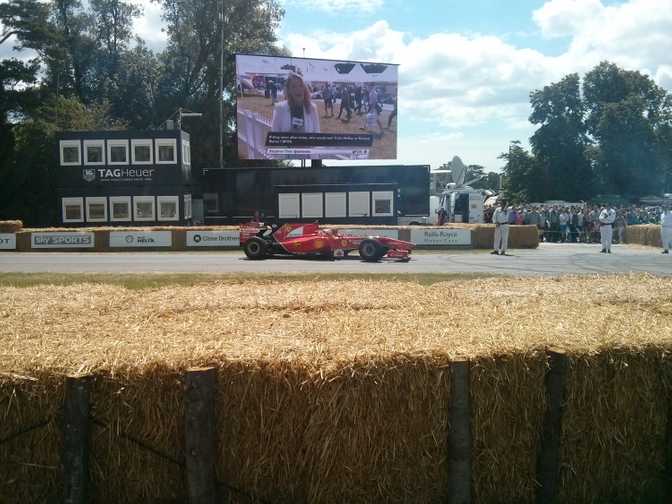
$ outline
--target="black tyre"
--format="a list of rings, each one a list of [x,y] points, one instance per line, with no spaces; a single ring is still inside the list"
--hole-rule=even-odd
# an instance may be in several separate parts
[[[378,260],[382,257],[381,252],[381,247],[375,240],[367,239],[361,242],[359,248],[359,254],[361,258],[365,261],[373,262]]]
[[[245,243],[244,247],[244,251],[248,259],[254,260],[258,260],[263,259],[267,256],[267,244],[262,238],[256,237],[252,237]]]

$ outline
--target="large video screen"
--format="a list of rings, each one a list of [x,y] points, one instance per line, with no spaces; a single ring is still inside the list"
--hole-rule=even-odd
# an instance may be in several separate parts
[[[397,111],[398,65],[392,64],[237,54],[236,59],[237,87],[237,133],[239,158],[244,159],[341,159],[346,160],[397,159]]]

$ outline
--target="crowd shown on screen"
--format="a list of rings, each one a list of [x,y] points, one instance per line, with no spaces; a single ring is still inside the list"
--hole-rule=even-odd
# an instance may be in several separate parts
[[[541,241],[550,242],[600,243],[600,230],[599,215],[601,210],[600,206],[576,205],[571,206],[553,205],[525,205],[511,207],[508,213],[510,224],[527,225],[535,225],[539,228]],[[662,208],[655,206],[629,206],[627,207],[614,207],[616,211],[616,219],[613,225],[613,239],[615,243],[624,243],[626,226],[641,224],[660,224]],[[485,211],[485,222],[492,222],[493,208]]]

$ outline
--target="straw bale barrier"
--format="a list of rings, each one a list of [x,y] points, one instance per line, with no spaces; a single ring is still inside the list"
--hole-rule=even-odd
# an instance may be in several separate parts
[[[538,487],[537,463],[548,400],[545,385],[549,347],[564,350],[568,364],[560,446],[559,502],[665,502],[672,387],[672,280],[645,276],[613,276],[552,279],[486,279],[437,283],[431,286],[393,281],[221,281],[203,286],[131,290],[109,285],[38,286],[0,289],[0,408],[4,419],[0,424],[0,503],[39,502],[63,496],[60,456],[63,440],[60,432],[64,375],[91,375],[91,488],[93,502],[185,502],[187,493],[184,472],[185,371],[192,367],[213,366],[216,370],[217,477],[234,502],[250,502],[252,496],[271,502],[440,502],[448,499],[448,437],[452,362],[469,358],[470,372],[473,501],[534,503]],[[9,435],[47,421],[46,425],[3,442]]]
[[[626,227],[625,242],[631,244],[636,244],[648,246],[662,247],[661,230],[659,225],[648,224],[646,225],[635,225]]]
[[[0,233],[15,233],[19,231],[23,228],[23,222],[20,220],[8,220],[4,221],[0,221]]]

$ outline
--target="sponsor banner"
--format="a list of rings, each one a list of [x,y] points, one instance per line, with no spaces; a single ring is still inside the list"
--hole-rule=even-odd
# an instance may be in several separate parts
[[[31,248],[35,249],[50,248],[93,248],[95,244],[95,240],[94,233],[88,232],[54,232],[50,233],[31,233]]]
[[[0,250],[16,250],[16,235],[12,233],[0,233]]]
[[[240,244],[240,232],[236,230],[229,230],[227,231],[187,231],[186,238],[186,243],[187,247],[238,247]]]
[[[395,239],[399,239],[399,231],[395,229],[356,228],[353,229],[341,228],[334,226],[341,234],[361,237],[378,236],[382,236],[391,238]]]
[[[439,229],[435,228],[415,229],[411,229],[411,241],[417,245],[429,245],[452,246],[471,246],[471,231],[468,229]]]
[[[152,182],[156,171],[154,168],[131,167],[127,168],[89,168],[87,167],[82,169],[82,177],[84,181],[89,182]]]
[[[133,248],[170,247],[172,244],[172,231],[166,231],[140,232],[127,231],[125,232],[110,232],[110,248]]]

